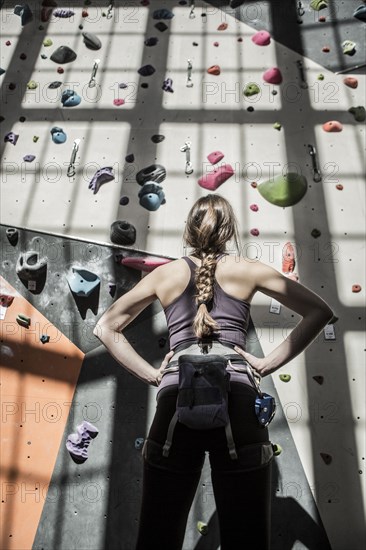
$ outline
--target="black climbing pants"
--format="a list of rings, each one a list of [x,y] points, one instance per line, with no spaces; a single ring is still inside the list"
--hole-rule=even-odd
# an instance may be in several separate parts
[[[160,392],[155,415],[144,449],[143,492],[137,545],[135,550],[182,550],[188,516],[200,478],[206,452],[208,452],[211,469],[212,489],[215,500],[220,532],[221,550],[269,550],[270,540],[271,466],[273,455],[267,428],[260,427],[254,410],[255,390],[246,384],[232,382],[229,397],[229,413],[238,459],[230,459],[224,427],[210,430],[192,430],[178,422],[174,431],[173,442],[168,458],[162,455],[162,448],[165,442],[169,423],[176,409],[177,386],[168,387]],[[202,491],[200,501],[203,509],[211,493],[210,489],[206,494]]]

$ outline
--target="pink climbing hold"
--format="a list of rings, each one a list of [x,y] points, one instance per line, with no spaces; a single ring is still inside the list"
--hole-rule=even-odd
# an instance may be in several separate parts
[[[250,230],[250,234],[254,236],[259,236],[259,230],[256,228],[254,228]]]
[[[254,43],[260,46],[265,46],[270,44],[271,38],[270,34],[267,31],[263,30],[259,31],[255,34],[251,38]]]
[[[215,42],[212,44],[216,47],[218,47],[219,46],[219,42]]]
[[[325,132],[340,132],[344,129],[343,128],[342,124],[338,121],[329,121],[325,123],[324,123],[322,127]]]
[[[208,157],[207,158],[211,164],[215,164],[224,158],[224,154],[220,151],[215,151],[206,156]]]
[[[343,79],[344,84],[349,87],[355,89],[358,87],[358,82],[357,78],[353,77],[347,77]]]
[[[213,191],[215,190],[235,173],[231,165],[227,164],[223,164],[217,169],[213,172],[204,175],[199,178],[198,183],[203,188]]]
[[[256,212],[260,209],[259,208],[257,204],[251,204],[250,207],[251,210],[255,212]]]
[[[146,272],[151,272],[156,268],[160,266],[171,262],[172,260],[167,258],[148,256],[144,257],[126,257],[121,259],[120,263],[125,266]]]
[[[269,69],[263,74],[263,78],[267,83],[276,84],[280,84],[282,81],[282,75],[280,69],[276,67],[274,67]]]
[[[115,99],[113,102],[114,105],[116,106],[120,106],[124,104],[125,102],[125,100],[123,99]]]
[[[362,289],[360,285],[356,284],[352,285],[352,292],[355,293],[359,293]]]

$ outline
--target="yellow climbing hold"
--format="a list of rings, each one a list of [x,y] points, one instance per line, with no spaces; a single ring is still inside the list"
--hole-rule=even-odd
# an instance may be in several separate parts
[[[279,377],[281,381],[285,382],[289,382],[291,379],[291,375],[287,374],[280,374]]]
[[[38,85],[34,80],[30,80],[27,84],[27,89],[35,89],[39,86]]]
[[[208,525],[205,523],[201,521],[198,521],[197,524],[197,528],[201,535],[207,535],[208,531]]]
[[[281,454],[283,449],[282,448],[278,443],[274,443],[276,444],[272,444],[272,445],[274,456],[277,456]]]

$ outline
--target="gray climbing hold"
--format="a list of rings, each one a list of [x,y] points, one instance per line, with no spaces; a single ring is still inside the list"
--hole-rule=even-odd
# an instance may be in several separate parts
[[[16,5],[14,8],[14,14],[19,15],[21,18],[21,25],[23,26],[33,20],[33,14],[28,4],[24,4],[22,5]]]
[[[111,224],[110,233],[110,239],[113,243],[123,245],[130,245],[135,243],[136,237],[136,230],[134,226],[127,221],[123,221],[117,220]]]
[[[33,280],[45,274],[47,267],[47,262],[46,258],[41,258],[37,251],[28,251],[19,255],[16,266],[16,271],[20,279],[29,280]]]
[[[87,270],[75,267],[72,267],[72,273],[69,275],[67,275],[67,280],[70,288],[72,292],[78,296],[83,297],[87,297],[97,288],[100,283],[100,278],[95,274]]]
[[[100,40],[95,34],[86,32],[82,33],[84,40],[84,44],[85,44],[87,48],[94,50],[99,50],[102,46],[102,44]]]
[[[154,11],[152,17],[157,20],[159,19],[161,20],[162,19],[166,20],[171,19],[174,17],[174,13],[169,10],[165,8],[161,8]]]
[[[154,46],[158,43],[158,38],[156,37],[152,37],[145,39],[144,44],[149,47]]]
[[[4,74],[6,71],[0,67],[0,76]]]
[[[166,178],[166,171],[163,165],[157,164],[152,164],[141,170],[136,174],[136,181],[141,185],[149,181],[160,183]]]
[[[156,134],[151,137],[151,141],[156,144],[161,142],[165,140],[165,136],[164,135]]]
[[[62,82],[60,81],[54,81],[49,84],[48,88],[52,89],[56,89],[60,87],[62,84]]]
[[[272,204],[283,207],[291,206],[299,202],[305,194],[307,190],[307,181],[305,177],[296,173],[288,173],[286,176],[279,175],[274,178],[262,183],[258,185],[258,190],[265,199]]]
[[[60,47],[56,49],[53,53],[50,58],[53,61],[58,64],[65,64],[73,61],[77,58],[77,54],[70,48],[67,46],[60,46]]]
[[[354,118],[357,122],[361,122],[365,121],[366,117],[366,114],[365,107],[361,106],[356,106],[358,107],[350,107],[352,108],[348,109],[348,112],[354,116]]]

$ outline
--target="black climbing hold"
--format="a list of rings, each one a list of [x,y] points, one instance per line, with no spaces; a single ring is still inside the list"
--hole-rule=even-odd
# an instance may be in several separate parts
[[[113,297],[115,296],[116,290],[116,283],[110,282],[108,284],[109,290],[109,294]]]
[[[145,89],[148,88],[149,84],[148,86],[148,83],[141,83],[141,87]]]
[[[127,205],[129,202],[129,198],[126,196],[122,196],[120,199],[119,204],[123,206]]]
[[[4,121],[5,120],[5,116],[4,118],[1,114],[0,117],[0,123]]]
[[[0,67],[0,76],[4,74],[6,71]]]
[[[15,228],[9,228],[7,229],[6,230],[6,235],[8,239],[10,244],[14,246],[17,244],[19,236],[19,233],[17,229]]]
[[[320,375],[317,375],[313,376],[313,378],[318,384],[322,385],[324,381],[324,377]]]
[[[163,348],[164,347],[167,341],[166,338],[162,337],[160,339],[159,337],[158,344],[160,348]]]
[[[152,65],[148,64],[149,65],[142,66],[137,72],[141,75],[145,77],[148,76],[150,76],[155,73],[155,69]]]
[[[160,21],[159,22],[155,24],[155,28],[156,28],[161,32],[163,32],[168,29],[168,27],[164,22]]]
[[[144,41],[144,44],[147,46],[153,46],[157,44],[158,42],[158,38],[156,37],[150,37]]]
[[[129,154],[125,157],[125,161],[129,163],[133,163],[135,159],[134,154]]]
[[[11,82],[10,84],[9,82],[8,88],[9,86],[9,90],[15,90],[16,88],[16,83]]]
[[[60,81],[54,81],[49,84],[48,88],[55,89],[59,88],[62,84],[62,82]]]
[[[123,221],[117,220],[111,224],[110,235],[110,239],[113,243],[123,245],[130,245],[135,243],[136,237],[136,230],[134,226],[127,221]]]
[[[329,465],[332,461],[332,456],[326,453],[320,453],[321,458],[322,458],[326,465]]]
[[[319,230],[316,228],[314,228],[311,232],[311,236],[314,238],[318,238],[321,234],[320,230]]]
[[[87,48],[94,50],[99,50],[102,46],[102,44],[99,38],[94,34],[86,32],[82,33],[82,34],[84,38],[84,44],[85,44]]]
[[[47,55],[43,54],[41,54],[41,58],[43,59],[47,59],[49,57]]]
[[[21,60],[25,60],[27,57],[28,56],[24,53],[21,53],[19,57],[20,57]]]
[[[21,116],[19,119],[20,122],[23,123],[25,122],[26,118],[27,117]]]
[[[248,113],[249,112],[254,112],[254,107],[250,106],[247,108]]]
[[[200,45],[196,42],[193,42],[192,44],[193,46],[197,46]]]
[[[81,31],[84,27],[81,23],[78,28],[79,28]]]
[[[119,86],[120,89],[125,89],[129,86],[125,83],[120,83]]]
[[[162,142],[165,138],[165,136],[164,135],[156,134],[152,136],[151,139],[153,143],[158,143]]]
[[[136,175],[136,181],[141,185],[145,184],[145,183],[150,181],[160,183],[166,178],[166,171],[163,165],[157,164],[153,164],[139,171]]]
[[[61,46],[55,50],[51,56],[50,59],[56,63],[61,64],[69,63],[70,62],[74,61],[77,57],[77,55],[72,49],[67,46]]]
[[[40,340],[42,343],[43,344],[48,343],[50,339],[50,336],[48,335],[42,334],[40,338]]]

